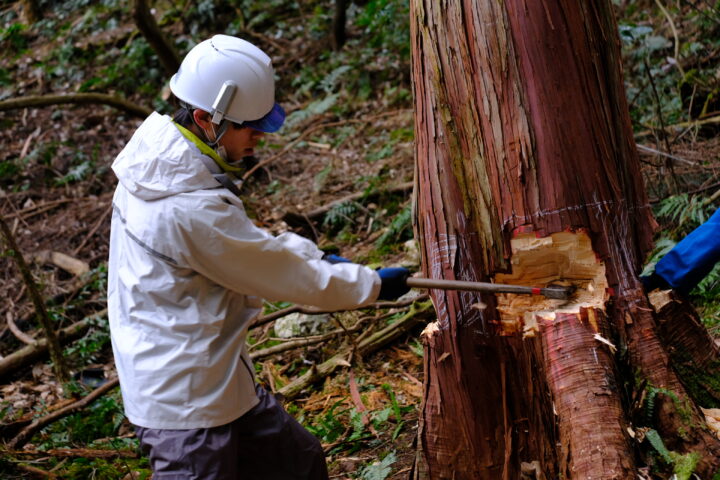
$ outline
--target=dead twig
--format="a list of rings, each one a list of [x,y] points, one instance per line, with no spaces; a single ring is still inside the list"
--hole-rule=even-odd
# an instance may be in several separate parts
[[[92,236],[95,234],[112,210],[112,205],[110,205],[103,213],[97,221],[90,231],[85,237],[81,243],[73,250],[72,255],[75,256],[79,253]]]
[[[29,441],[35,433],[50,424],[87,406],[119,385],[119,379],[116,377],[93,391],[82,399],[74,403],[43,417],[37,419],[18,434],[7,444],[9,449],[19,449]]]
[[[36,314],[43,328],[53,366],[54,373],[59,381],[64,382],[68,380],[69,376],[69,371],[62,355],[56,332],[48,313],[43,300],[32,277],[32,275],[5,220],[0,216],[0,226],[6,243],[21,273],[23,279],[35,308]]]
[[[18,211],[18,210],[11,214],[6,216],[7,219],[17,218],[24,219],[44,213],[64,203],[72,202],[74,199],[60,199],[58,200],[50,201],[39,205],[35,205]]]
[[[22,342],[28,345],[33,345],[37,342],[33,337],[21,331],[17,326],[14,321],[14,317],[11,311],[9,309],[6,314],[6,320],[8,327],[15,337]]]

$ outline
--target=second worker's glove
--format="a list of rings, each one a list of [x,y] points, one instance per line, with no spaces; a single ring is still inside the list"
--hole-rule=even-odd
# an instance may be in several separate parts
[[[646,292],[650,292],[656,289],[667,290],[672,288],[663,277],[654,272],[652,274],[645,276],[639,277],[643,285]]]
[[[343,263],[352,263],[350,260],[344,257],[334,254],[326,254],[321,258],[324,260],[332,264]]]
[[[378,299],[383,300],[394,300],[408,292],[411,289],[407,286],[406,279],[410,276],[410,272],[408,269],[400,267],[394,267],[392,268],[381,268],[377,270],[377,272],[381,280],[381,287]]]

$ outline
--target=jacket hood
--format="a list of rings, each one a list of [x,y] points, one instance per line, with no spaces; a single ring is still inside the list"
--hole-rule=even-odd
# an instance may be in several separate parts
[[[122,185],[133,195],[144,200],[153,200],[185,192],[218,187],[218,183],[205,165],[202,154],[198,148],[182,135],[169,116],[153,112],[140,126],[112,164],[112,168]]]

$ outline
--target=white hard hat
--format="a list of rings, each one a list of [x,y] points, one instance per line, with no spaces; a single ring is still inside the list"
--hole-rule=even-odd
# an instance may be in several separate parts
[[[247,41],[227,35],[216,35],[192,48],[183,60],[179,70],[170,80],[170,89],[177,98],[193,107],[204,110],[212,114],[214,123],[219,124],[225,119],[266,132],[273,132],[279,129],[285,118],[284,110],[274,101],[274,72],[270,58],[260,49]]]

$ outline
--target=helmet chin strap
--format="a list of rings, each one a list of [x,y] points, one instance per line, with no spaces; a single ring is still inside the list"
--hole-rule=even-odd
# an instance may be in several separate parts
[[[228,120],[222,119],[218,127],[218,132],[215,131],[214,123],[211,122],[210,125],[213,133],[215,137],[215,141],[210,141],[209,136],[203,129],[203,132],[208,140],[206,143],[211,147],[215,149],[223,136],[226,132],[229,124]]]
[[[216,150],[219,142],[227,130],[229,123],[230,122],[223,118],[220,122],[217,133],[215,130],[213,121],[210,123],[212,131],[215,137],[215,140],[210,140],[210,136],[206,130],[196,122],[193,112],[197,109],[190,105],[182,102],[181,106],[187,110],[190,114],[193,124],[197,127],[200,132],[202,132],[203,140],[207,145]],[[224,154],[224,149],[222,149]]]

